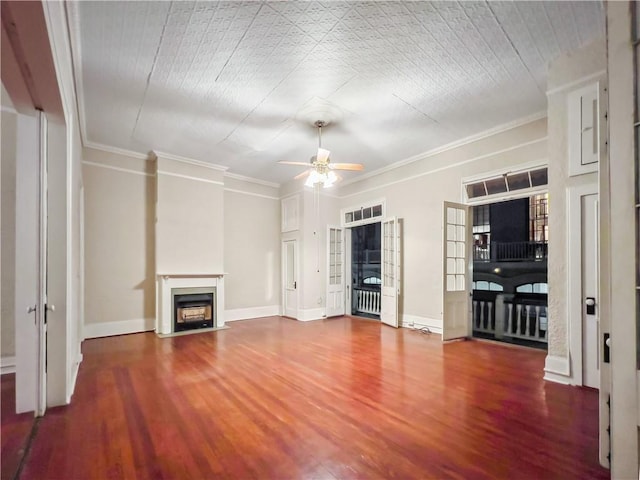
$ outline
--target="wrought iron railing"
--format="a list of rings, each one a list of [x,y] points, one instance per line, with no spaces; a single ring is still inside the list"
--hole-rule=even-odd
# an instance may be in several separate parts
[[[474,245],[473,257],[475,261],[493,262],[508,261],[541,261],[547,259],[547,248],[548,244],[545,242],[491,242],[490,244],[484,245]]]

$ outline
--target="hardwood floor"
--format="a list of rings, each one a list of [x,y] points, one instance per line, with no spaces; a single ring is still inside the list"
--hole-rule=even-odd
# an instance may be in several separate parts
[[[1,398],[0,445],[0,479],[5,480],[9,480],[14,478],[20,465],[34,421],[33,411],[29,413],[15,414],[15,373],[0,375]]]
[[[228,330],[160,339],[153,332],[84,341],[84,357],[71,406],[49,410],[41,423],[22,474],[23,479],[158,478],[341,478],[519,478],[609,478],[609,473],[597,463],[597,392],[542,381],[545,352],[474,341],[442,344],[439,336],[383,326],[378,322],[345,317],[308,323],[274,317],[233,323]]]

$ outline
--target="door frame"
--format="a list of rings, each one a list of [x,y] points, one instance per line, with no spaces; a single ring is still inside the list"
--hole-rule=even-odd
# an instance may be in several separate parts
[[[281,278],[282,296],[282,316],[298,319],[300,308],[299,304],[300,302],[300,289],[298,288],[299,268],[300,261],[299,260],[298,238],[281,239],[281,268],[282,274]],[[287,263],[286,256],[286,247],[289,242],[293,243],[294,247],[294,256],[295,260],[294,271],[296,287],[294,288],[296,301],[295,315],[292,317],[286,316],[286,308],[287,304],[286,299],[286,279],[287,281],[286,272]]]
[[[577,385],[583,385],[583,331],[582,266],[582,197],[598,194],[598,187],[597,183],[566,188],[567,205],[567,244],[568,292],[568,312],[570,372],[571,383]],[[596,295],[596,312],[599,312],[600,291]],[[597,264],[596,269],[596,283],[599,287],[599,269]],[[600,228],[596,224],[596,232]],[[599,265],[599,259],[595,260]]]
[[[345,243],[346,233],[344,227],[335,225],[327,225],[326,230],[326,247],[327,255],[325,268],[326,268],[325,302],[325,317],[328,318],[335,316],[346,315],[346,299],[347,295],[346,288],[346,266],[345,262],[346,254],[346,247]],[[342,249],[341,256],[341,267],[342,271],[340,277],[341,277],[342,305],[342,313],[335,315],[329,315],[328,308],[331,283],[330,284],[331,274],[330,270],[331,266],[331,235],[331,230],[335,230],[340,232]]]
[[[371,224],[380,223],[380,242],[382,247],[382,223],[386,217],[375,217],[375,218],[363,220],[354,225],[343,226],[338,227],[343,229],[344,235],[344,269],[345,291],[345,315],[352,316],[369,320],[376,320],[368,317],[360,317],[352,312],[353,308],[353,301],[352,297],[353,293],[352,251],[352,229]],[[381,262],[382,260],[382,249],[381,250]],[[398,222],[401,220],[398,217]],[[328,272],[327,277],[328,280]]]
[[[37,112],[40,139],[39,148],[39,169],[38,218],[38,273],[36,319],[36,334],[38,343],[36,356],[37,360],[37,375],[36,392],[37,396],[35,416],[43,416],[46,410],[47,402],[47,312],[49,308],[47,295],[48,267],[48,136],[47,116],[41,111]]]

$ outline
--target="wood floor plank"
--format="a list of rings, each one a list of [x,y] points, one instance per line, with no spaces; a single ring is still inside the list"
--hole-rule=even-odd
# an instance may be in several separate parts
[[[41,422],[21,478],[254,478],[267,479],[322,478],[475,478],[609,478],[609,472],[598,465],[598,392],[543,381],[544,352],[481,342],[459,342],[443,345],[439,337],[405,329],[397,330],[372,321],[344,317],[312,322],[298,322],[280,317],[234,322],[228,330],[161,339],[152,333],[88,340],[83,343],[84,358],[71,406],[51,410]]]
[[[15,389],[15,373],[0,375],[0,384],[1,388],[0,393],[1,402],[0,417],[0,480],[12,480],[16,474],[23,456],[34,421],[34,416],[33,412],[16,414]]]

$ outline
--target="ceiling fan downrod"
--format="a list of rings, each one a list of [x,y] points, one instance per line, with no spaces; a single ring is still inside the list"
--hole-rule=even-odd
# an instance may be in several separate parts
[[[323,128],[326,124],[326,122],[321,120],[317,120],[314,124],[318,129],[319,141],[319,148],[323,147],[322,146],[321,144],[322,134],[322,126]]]

